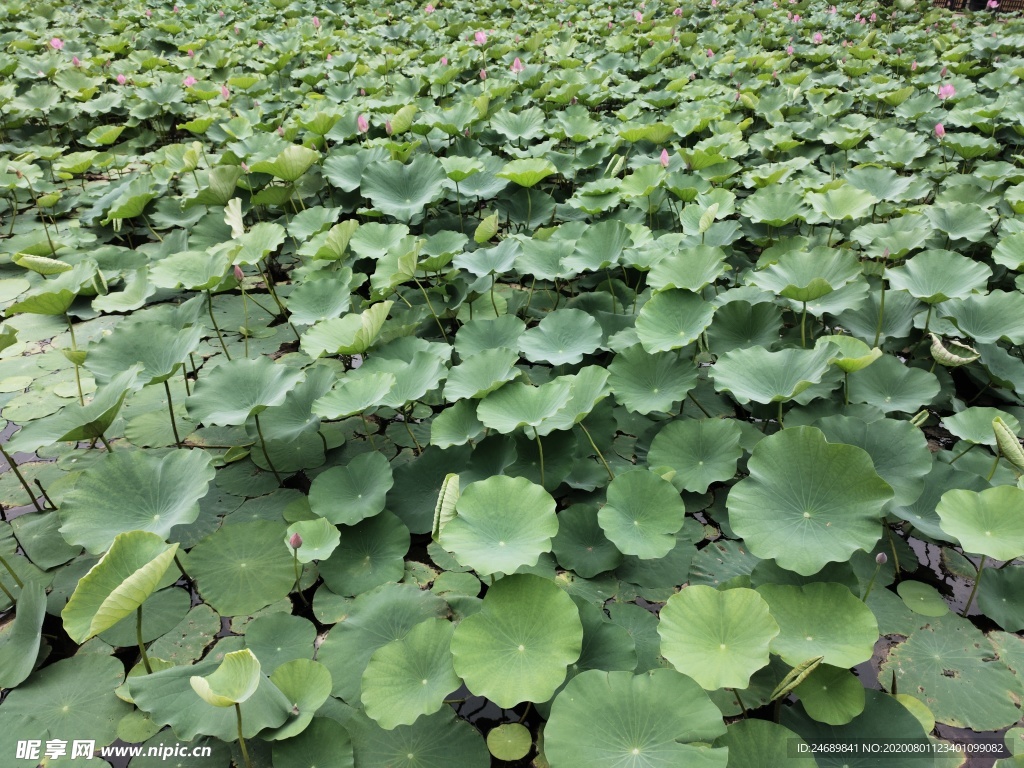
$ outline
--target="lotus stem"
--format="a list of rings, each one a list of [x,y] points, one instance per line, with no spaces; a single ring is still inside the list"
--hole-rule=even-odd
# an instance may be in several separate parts
[[[403,422],[409,435],[415,446],[417,453],[417,455],[422,454],[423,450],[411,429],[411,425],[410,423],[412,410],[412,406],[405,412],[403,412]]]
[[[48,495],[39,479],[34,479],[34,483],[38,488],[41,494],[48,505],[52,509],[57,509],[56,505]]]
[[[979,444],[975,443],[972,443],[969,447],[956,456],[949,462],[950,466],[971,450]]]
[[[375,446],[369,426],[369,424],[364,413],[360,411],[360,417],[363,423],[364,427],[364,431],[367,438],[372,448],[376,451]]]
[[[189,382],[187,370],[183,364],[182,369],[183,377],[187,396],[191,396],[190,386]]]
[[[85,404],[84,397],[81,383],[79,367],[77,361],[73,361],[77,389],[81,406]],[[73,328],[73,324],[69,315],[65,312],[65,318],[69,329],[72,347],[72,351],[77,352],[78,350],[75,336]]]
[[[609,475],[610,480],[614,480],[615,476],[608,463],[593,439],[589,431],[580,421],[579,425],[585,434],[592,447]]]
[[[187,581],[192,581],[191,577],[187,573],[184,568],[177,554],[175,554],[173,559],[175,564],[182,575]]]
[[[889,541],[891,552],[892,550],[895,575],[897,578],[901,572],[898,554],[895,546],[895,542],[890,527],[883,520],[883,526]]]
[[[783,401],[778,401],[777,415],[777,419],[779,426],[780,430],[784,429],[783,416]]]
[[[882,330],[884,319],[886,287],[884,273],[881,282],[881,292],[879,316],[876,328],[876,333],[874,338],[873,347],[877,347],[878,345]]]
[[[413,279],[419,288],[436,323],[446,343],[448,343],[448,339],[440,319],[434,309],[428,295],[420,281],[413,274]]]
[[[544,456],[542,444],[539,437],[539,434],[535,427],[535,440],[537,445],[539,456],[540,482],[541,487],[545,487],[545,477]]]
[[[862,598],[862,602],[866,603],[867,599],[871,592],[874,584],[879,573],[881,568],[881,563],[878,563],[870,580],[864,594]]]
[[[801,342],[802,348],[806,348],[806,324],[807,308],[806,301],[802,302],[801,325],[800,324],[801,332]]]
[[[242,723],[242,718],[240,704],[236,702],[234,706],[236,713],[237,726],[239,743],[240,748],[246,768],[252,768],[252,764],[249,757],[245,741],[243,736]]]
[[[1000,457],[1000,452],[997,446],[995,458],[989,473],[986,478],[987,482],[992,480],[999,463]]]
[[[152,674],[153,671],[143,642],[142,629],[142,607],[140,603],[136,610],[136,636],[142,659],[147,674]]]
[[[19,588],[24,588],[24,583],[22,580],[13,569],[6,559],[0,556],[0,563],[10,574]]]
[[[163,383],[167,397],[170,420],[175,441],[176,447],[181,449],[182,443],[177,428],[174,414],[172,396],[168,380],[165,379]]]
[[[291,321],[285,308],[277,294],[268,268],[266,272],[257,261],[256,266],[279,310],[281,317],[284,318],[295,336],[297,341],[301,341],[300,336]]]
[[[215,330],[223,351],[228,361],[232,359],[224,341],[221,331],[214,317],[212,306],[212,293],[207,290],[208,302],[208,313],[212,324]]]
[[[981,559],[979,562],[978,571],[972,590],[964,607],[961,613],[961,617],[966,617],[977,591],[980,584],[986,559],[986,555],[982,555]]]
[[[309,606],[309,602],[303,593],[301,587],[301,572],[297,556],[297,551],[299,550],[293,548],[293,562],[295,574],[295,580],[294,591],[296,591],[301,599],[304,605]]]
[[[39,513],[44,511],[27,481],[21,472],[12,456],[8,453],[4,447],[0,445],[0,451],[10,467],[24,488],[29,497],[31,502]],[[0,518],[6,521],[6,515],[0,506]]]
[[[707,418],[712,418],[710,414],[690,392],[687,396],[691,401]],[[681,412],[682,412],[682,407],[680,408]],[[685,398],[684,403],[685,405]]]
[[[248,359],[249,355],[249,344],[248,340],[249,336],[248,318],[247,297],[244,287],[240,282],[241,293],[243,301],[244,333],[243,331],[244,356]]]
[[[463,213],[461,207],[461,203],[458,182],[454,182],[456,191],[456,200],[459,217],[460,225],[460,231],[465,234],[463,222]]]
[[[113,451],[112,446],[106,437],[100,433],[99,438],[109,453]]]
[[[490,288],[490,298],[494,312],[497,318],[500,314],[497,309],[496,304],[494,293],[496,277],[492,271],[492,282]]]
[[[737,702],[741,708],[744,718],[748,718],[748,712],[741,698],[737,689],[733,688],[732,691]]]
[[[271,470],[280,485],[283,484],[282,478],[274,466],[270,457],[266,442],[262,432],[258,414],[255,414],[254,417],[258,435],[260,440],[264,455],[266,459],[268,466]]]

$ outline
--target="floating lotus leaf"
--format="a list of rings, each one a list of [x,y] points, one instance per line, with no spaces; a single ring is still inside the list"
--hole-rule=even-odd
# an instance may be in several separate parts
[[[668,290],[657,294],[643,306],[636,320],[636,331],[644,350],[649,353],[665,352],[684,347],[696,340],[710,326],[715,310],[714,305],[703,300],[699,295],[683,290]]]
[[[813,582],[803,586],[764,584],[756,590],[766,602],[781,631],[771,642],[771,651],[793,667],[809,659],[821,656],[824,664],[839,667],[852,667],[870,658],[879,635],[877,621],[869,608],[845,586],[835,583]]]
[[[249,417],[260,413],[269,407],[281,404],[290,390],[304,379],[303,372],[286,365],[277,365],[268,358],[263,356],[253,359],[236,359],[222,363],[201,378],[192,395],[186,402],[190,417],[198,423],[208,425],[243,425]]]
[[[191,352],[195,351],[200,339],[201,329],[196,326],[178,331],[161,324],[144,322],[121,326],[110,336],[89,350],[85,365],[99,383],[107,383],[138,363],[142,363],[141,379],[146,383],[162,383],[175,373]]]
[[[588,504],[575,504],[558,513],[558,532],[552,542],[552,549],[560,565],[565,568],[570,569],[583,578],[591,578],[602,572],[612,570],[622,562],[622,555],[606,537],[598,522],[598,511],[596,507]]]
[[[122,619],[134,613],[158,586],[165,572],[170,565],[178,548],[177,544],[166,545],[162,537],[142,531],[132,531],[116,536],[110,549],[80,581],[70,599],[61,612],[65,629],[75,642],[82,643],[116,624]]]
[[[343,595],[357,595],[388,582],[401,580],[405,572],[404,558],[409,550],[410,540],[409,530],[394,514],[385,511],[345,529],[340,544],[332,557],[320,563],[319,570],[326,584],[333,592]]]
[[[943,597],[933,586],[916,581],[901,581],[897,587],[897,592],[908,608],[915,613],[926,616],[942,616],[949,612],[949,606]]]
[[[408,634],[377,649],[370,658],[363,675],[361,698],[367,713],[383,728],[390,730],[399,725],[411,725],[422,715],[429,715],[441,709],[445,698],[457,689],[461,682],[454,670],[450,646],[454,625],[445,619],[429,619],[415,626]]]
[[[934,304],[950,300],[967,298],[972,292],[984,290],[991,275],[991,269],[984,264],[950,251],[937,250],[922,252],[907,260],[903,266],[888,270],[885,274],[893,288],[906,291],[916,298],[929,304]]]
[[[769,403],[789,400],[823,379],[828,370],[830,359],[836,355],[831,345],[825,344],[812,350],[787,349],[777,352],[771,352],[759,347],[732,350],[721,356],[712,370],[716,388],[720,391],[728,391],[739,403],[744,404],[752,400],[759,403]]]
[[[61,533],[68,542],[81,545],[94,555],[108,550],[118,534],[130,531],[150,531],[166,541],[173,527],[194,522],[199,514],[198,502],[206,493],[215,473],[209,453],[199,449],[175,451],[163,457],[140,451],[120,451],[104,456],[84,472],[72,490],[66,494],[60,507]]]
[[[345,729],[338,726],[337,722],[325,717],[315,717],[304,731],[288,740],[275,743],[273,747],[273,764],[281,768],[307,768],[311,765],[329,764],[338,768],[354,768],[354,752],[350,737]]]
[[[876,473],[869,453],[854,446],[829,444],[821,430],[808,427],[793,427],[759,441],[748,463],[749,477],[734,485],[728,496],[729,521],[734,531],[743,538],[752,553],[762,558],[774,558],[780,566],[806,576],[814,574],[830,562],[846,562],[858,549],[870,552],[881,535],[881,511],[893,495],[892,488]]]
[[[784,764],[793,768],[818,768],[814,757],[801,755],[799,750],[807,746],[806,742],[789,729],[774,722],[750,718],[739,720],[729,725],[726,734],[714,740],[713,746],[729,748],[729,768],[769,768]]]
[[[462,565],[472,568],[480,575],[490,575],[498,572],[511,573],[521,566],[534,566],[542,553],[550,550],[552,537],[559,531],[554,499],[541,487],[523,478],[492,476],[485,480],[469,484],[462,491],[456,504],[456,516],[442,528],[439,539],[440,545],[453,554]]]
[[[984,586],[978,591],[977,598],[978,606],[984,614],[1008,632],[1024,632],[1024,605],[1018,597],[1024,592],[1024,568],[1016,565],[1000,569],[986,569],[984,573]]]
[[[28,582],[18,595],[18,605],[14,619],[0,630],[0,687],[7,689],[15,688],[31,674],[36,664],[40,648],[42,624],[46,613],[46,590],[38,583]]]
[[[891,355],[884,355],[867,368],[849,375],[849,400],[853,403],[869,403],[886,413],[897,412],[914,413],[921,407],[928,404],[939,394],[940,384],[935,375],[923,370],[907,366]]]
[[[481,610],[465,619],[457,627],[451,641],[455,670],[473,694],[485,696],[505,709],[525,701],[543,702],[548,700],[565,678],[567,667],[579,658],[582,646],[583,629],[577,610],[570,597],[549,580],[533,575],[515,575],[504,577],[492,585],[485,596]]]
[[[966,551],[984,555],[1002,561],[1012,560],[1024,555],[1024,516],[1021,511],[1024,500],[1024,490],[1014,486],[999,486],[979,492],[959,489],[947,491],[940,500],[936,509],[943,531],[956,538]]]
[[[668,413],[673,410],[673,405],[684,399],[697,382],[697,368],[688,360],[673,352],[649,354],[638,344],[620,351],[608,366],[609,375],[608,382],[617,401],[624,405],[628,410],[645,415],[654,412]]]
[[[684,490],[703,494],[712,483],[729,480],[735,475],[737,462],[744,452],[740,445],[741,432],[738,421],[719,419],[672,421],[655,436],[648,454],[648,464],[652,467],[666,466],[676,470],[671,482]]]
[[[358,455],[348,465],[331,467],[316,477],[310,488],[309,499],[312,512],[335,524],[353,525],[382,511],[385,505],[385,499],[394,482],[390,463],[382,454],[374,452]]]
[[[465,398],[479,399],[519,376],[521,372],[514,366],[519,357],[512,349],[496,348],[482,351],[451,369],[444,388],[444,396],[450,403]]]
[[[315,650],[316,628],[308,619],[286,613],[272,613],[256,617],[245,626],[245,644],[255,655],[264,671],[273,677],[273,673],[282,665],[297,659],[311,659]],[[327,694],[331,690],[328,682]]]
[[[357,764],[361,768],[450,768],[454,765],[466,768],[488,768],[490,759],[483,737],[472,725],[456,717],[454,712],[443,711],[419,718],[413,725],[401,725],[386,731],[360,712],[345,724],[352,735]]]
[[[533,743],[533,738],[528,728],[518,723],[507,723],[498,726],[490,731],[487,736],[487,744],[489,752],[495,757],[501,760],[510,761],[518,760],[528,755]]]
[[[545,755],[553,768],[570,768],[583,764],[597,768],[614,768],[625,765],[649,768],[682,768],[687,765],[702,768],[726,768],[727,750],[699,746],[726,732],[721,713],[693,680],[673,670],[661,669],[635,676],[629,672],[588,671],[575,677],[555,699],[545,731]]]
[[[598,522],[610,541],[624,554],[647,559],[664,557],[676,544],[674,535],[683,525],[685,508],[679,494],[669,482],[653,472],[642,468],[618,474],[607,488],[607,502],[598,513]]]
[[[663,654],[677,670],[693,678],[707,691],[726,687],[743,689],[749,686],[751,674],[768,665],[769,644],[779,632],[779,627],[769,613],[767,604],[755,591],[748,589],[717,590],[707,586],[695,585],[672,596],[660,612],[659,632]]]
[[[805,711],[813,720],[835,726],[845,725],[863,712],[865,705],[865,690],[859,679],[848,670],[825,664],[820,664],[794,689],[794,694],[798,696]]]
[[[546,362],[552,365],[572,364],[581,362],[584,355],[594,352],[601,343],[601,330],[596,320],[590,315],[580,310],[572,309],[560,309],[547,315],[536,327],[526,331],[519,339],[519,350],[530,362]]]

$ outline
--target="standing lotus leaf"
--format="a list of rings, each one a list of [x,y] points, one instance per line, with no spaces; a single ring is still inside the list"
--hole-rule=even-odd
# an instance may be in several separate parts
[[[820,430],[812,427],[793,427],[761,440],[755,448],[748,464],[749,476],[732,487],[727,501],[730,523],[736,534],[742,537],[753,554],[763,559],[774,558],[780,567],[807,576],[816,573],[829,562],[845,562],[858,550],[870,551],[881,536],[882,509],[893,496],[893,490],[876,472],[869,454],[863,449],[848,445],[828,443]]]

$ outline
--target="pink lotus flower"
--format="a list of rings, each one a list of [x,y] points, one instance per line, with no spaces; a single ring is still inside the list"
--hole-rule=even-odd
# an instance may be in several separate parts
[[[856,13],[854,17],[854,21],[860,22],[861,21],[861,17],[859,13],[860,12]]]
[[[173,14],[174,13],[178,13],[179,11],[179,7],[176,5],[174,5],[172,9]]]
[[[319,29],[321,25],[321,23],[318,17],[319,16],[313,16],[312,19],[312,24],[315,29]]]
[[[60,38],[54,37],[49,41],[49,45],[54,49],[58,51],[64,49],[64,42]]]
[[[127,77],[123,74],[118,74],[116,78],[116,80],[119,85],[124,85],[127,81]]]
[[[639,11],[634,11],[634,18],[637,23],[642,23],[643,19],[643,14]]]
[[[366,133],[369,128],[369,124],[368,119],[364,115],[360,114],[357,118],[357,127],[358,131],[362,133]]]
[[[249,167],[243,160],[240,164],[240,165],[243,171],[244,172],[248,173],[249,171]]]
[[[718,5],[718,0],[712,0],[711,5],[713,7],[717,7]]]
[[[833,5],[832,5],[829,10],[829,14],[832,15],[836,15],[837,13],[837,6]]]
[[[235,279],[240,282],[244,279],[244,275],[239,265],[234,265],[233,271]]]
[[[187,52],[187,56],[191,58],[194,58],[195,54],[193,49],[189,49]]]
[[[712,58],[714,55],[713,49],[708,48],[706,54],[708,58]]]
[[[614,26],[612,21],[608,21],[608,24],[607,22],[608,29],[613,29],[613,25]]]
[[[72,61],[73,66],[78,67],[82,66],[81,65],[81,61],[79,60],[77,56],[73,56]]]
[[[145,11],[145,15],[147,18],[151,18],[152,14],[152,10],[148,9]]]
[[[875,22],[877,18],[876,14],[875,13],[871,13],[869,19],[871,22]]]
[[[939,87],[937,95],[940,100],[944,100],[955,95],[955,87],[950,83],[946,83]]]
[[[190,87],[196,84],[197,80],[193,76],[189,75],[184,79],[183,84],[184,87]]]
[[[481,69],[479,73],[479,76],[481,80],[486,80],[487,78],[487,73],[485,69]]]
[[[988,0],[986,7],[993,10],[999,8],[999,2],[996,0]]]
[[[942,140],[946,132],[942,123],[937,123],[934,128],[935,136]]]
[[[225,84],[221,89],[221,93],[222,99],[226,101],[230,99],[230,92],[227,86]]]
[[[823,41],[823,36],[820,32],[816,32],[813,37],[813,42],[817,44],[821,44]]]
[[[916,60],[912,62],[911,67],[911,71],[916,71],[918,67]]]
[[[284,135],[284,131],[283,126],[279,126],[277,129],[277,133],[278,135],[283,137]]]
[[[673,12],[673,15],[677,17],[681,17],[682,15],[682,11],[681,7],[677,7]]]
[[[477,31],[474,37],[476,44],[480,45],[484,45],[487,41],[487,34],[483,31]]]
[[[220,18],[223,18],[224,16],[225,15],[223,10],[220,10],[218,14]]]
[[[425,13],[430,14],[434,12],[435,10],[434,6],[432,4],[428,4],[425,8]]]
[[[787,55],[793,55],[794,51],[794,47],[792,45],[788,45],[790,46],[787,46],[786,51]]]
[[[663,168],[667,168],[669,164],[669,155],[666,149],[663,149],[660,155],[659,161]]]
[[[441,65],[443,66],[447,66],[448,64],[448,59],[446,56],[442,56],[440,60]]]
[[[800,22],[801,18],[802,17],[798,14],[797,14],[793,16],[793,21],[796,23]]]
[[[511,66],[511,72],[518,74],[522,72],[525,68],[520,59],[521,58],[516,57],[513,62]]]

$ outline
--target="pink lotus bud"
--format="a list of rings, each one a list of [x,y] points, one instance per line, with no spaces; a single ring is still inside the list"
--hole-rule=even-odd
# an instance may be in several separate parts
[[[786,51],[787,55],[793,55],[794,51],[794,47],[792,45],[788,45],[790,46],[787,46]]]
[[[937,95],[940,100],[944,100],[955,95],[955,87],[950,83],[946,83],[939,87]]]
[[[435,10],[434,6],[432,4],[428,4],[425,8],[425,13],[430,14],[434,12]]]
[[[244,275],[239,265],[234,265],[233,271],[235,279],[240,282],[243,280]]]
[[[241,30],[239,26],[235,26],[234,29],[234,33],[235,35],[239,35],[241,32]]]
[[[357,128],[359,132],[364,133],[368,131],[369,127],[369,123],[367,119],[364,115],[360,114],[357,118]]]
[[[877,18],[877,16],[875,13],[871,13],[869,19],[871,22],[875,22]]]
[[[876,563],[880,566],[886,564],[888,559],[886,554],[884,552],[878,554],[875,559]]]
[[[816,32],[813,37],[813,42],[817,44],[821,44],[823,41],[823,37],[821,33],[820,32]]]
[[[943,138],[946,132],[943,124],[938,122],[935,126],[934,130],[936,137],[940,139]]]
[[[221,87],[221,95],[223,100],[230,100],[230,91],[226,85]]]
[[[801,19],[801,15],[797,14],[793,16],[793,21],[798,23]]]
[[[318,16],[313,16],[312,19],[312,24],[314,28],[319,29],[321,25],[320,18],[319,20]]]
[[[673,12],[673,15],[677,17],[681,17],[682,15],[682,11],[681,7],[677,7]]]
[[[192,58],[195,56],[194,51],[193,49],[188,49],[187,54],[188,57]]]
[[[278,135],[283,137],[284,135],[284,131],[283,126],[279,126],[277,129],[277,133]]]
[[[126,83],[127,79],[125,75],[123,74],[118,74],[116,78],[116,80],[119,85],[123,85]]]
[[[220,10],[218,15],[219,15],[220,18],[223,18],[224,16],[225,15],[223,10]]]
[[[152,14],[152,10],[148,9],[145,11],[145,15],[147,18],[151,18]]]
[[[918,67],[916,60],[912,62],[911,67],[911,71],[915,71]]]
[[[613,29],[613,25],[614,26],[612,21],[608,21],[607,25],[608,29]]]
[[[79,60],[77,56],[73,56],[72,61],[73,66],[78,67],[82,66],[81,65],[81,61]]]
[[[442,56],[440,60],[440,64],[443,66],[447,66],[448,64],[448,60],[447,56]]]
[[[390,120],[385,120],[385,130],[387,135],[390,136],[393,134],[393,128]]]
[[[332,54],[327,54],[326,59],[326,61],[331,61],[333,57],[332,58]]]
[[[54,37],[49,42],[50,46],[54,49],[58,51],[64,49],[64,42],[60,38]]]
[[[520,59],[517,56],[511,66],[511,71],[516,74],[521,73],[525,68]]]
[[[361,87],[359,92],[361,97],[362,96],[365,97],[366,95],[365,89],[362,88]]]
[[[289,539],[289,546],[297,551],[302,545],[302,538],[297,532],[293,533]]]
[[[476,44],[480,45],[484,45],[487,41],[487,36],[485,32],[481,30],[476,32],[474,37]]]
[[[940,77],[944,78],[945,77],[947,76],[947,71],[948,73],[947,67],[944,66],[941,70],[940,73]]]
[[[837,13],[837,6],[833,5],[832,5],[829,10],[830,15],[836,15]]]
[[[174,5],[172,9],[173,14],[174,13],[178,13],[179,11],[179,7],[176,5]]]
[[[264,45],[264,43],[262,40],[258,40],[257,43],[257,47],[261,49]]]
[[[637,23],[641,23],[643,20],[643,14],[639,11],[634,11],[634,18]]]
[[[717,7],[718,5],[718,0],[712,0],[711,5],[711,7]]]
[[[860,12],[856,13],[853,20],[858,22],[862,19],[859,13]]]
[[[708,48],[706,54],[708,58],[712,58],[714,55],[713,49]]]
[[[481,80],[486,80],[487,78],[487,74],[486,69],[481,69],[479,73],[479,76]]]
[[[667,168],[669,164],[669,155],[666,149],[663,149],[660,155],[659,161],[663,168]]]
[[[240,166],[244,172],[248,173],[250,169],[248,165],[243,161],[240,164]]]
[[[193,76],[189,75],[184,79],[183,84],[184,87],[190,87],[196,84],[197,80]]]

